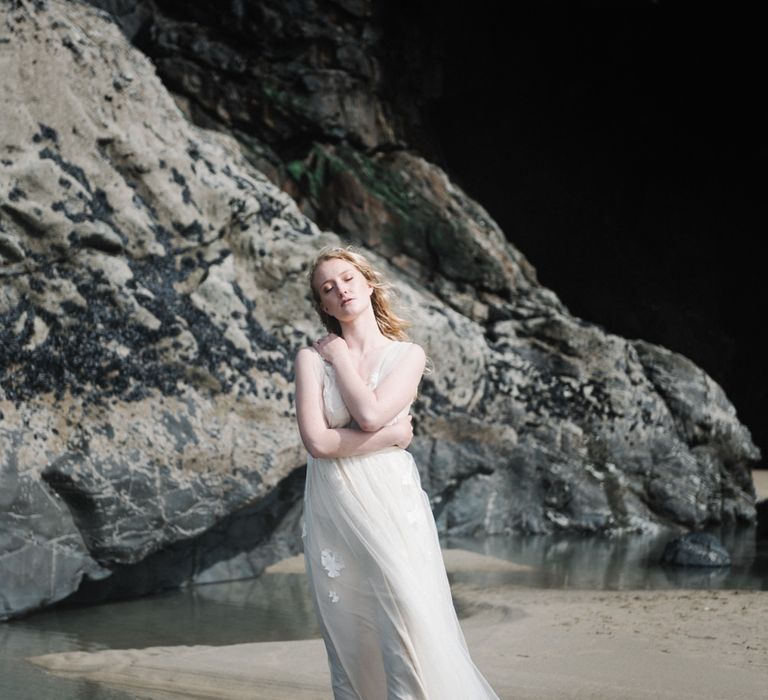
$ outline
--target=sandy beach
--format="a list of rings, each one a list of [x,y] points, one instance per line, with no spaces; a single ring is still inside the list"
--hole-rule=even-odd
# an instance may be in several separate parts
[[[732,590],[666,590],[598,591],[523,588],[512,586],[482,587],[457,581],[451,588],[464,616],[460,621],[475,662],[503,700],[541,700],[573,698],[610,699],[690,698],[700,700],[756,700],[764,697],[768,683],[768,593]],[[332,698],[324,646],[320,638],[297,641],[255,643],[224,646],[181,646],[50,654],[30,659],[56,675],[90,679],[153,700],[204,698],[264,700],[327,700]],[[448,572],[484,571],[495,572],[519,570],[519,565],[471,552],[453,549],[443,551]],[[302,555],[274,564],[264,575],[276,573],[304,575]]]

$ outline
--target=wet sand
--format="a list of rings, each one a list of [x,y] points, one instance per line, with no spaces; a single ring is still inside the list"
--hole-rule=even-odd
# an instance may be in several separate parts
[[[473,659],[503,700],[541,700],[572,698],[617,700],[689,698],[699,700],[755,700],[764,698],[768,682],[768,592],[729,590],[668,590],[596,591],[523,588],[509,585],[484,587],[458,581],[451,588],[464,616],[461,622]],[[60,676],[88,678],[154,700],[201,698],[264,700],[328,700],[332,698],[324,646],[320,638],[299,641],[269,642],[220,646],[182,646],[51,654],[31,658],[33,662]],[[525,567],[476,553],[452,549],[443,551],[449,573],[514,571]],[[305,574],[301,555],[273,565],[267,572]]]

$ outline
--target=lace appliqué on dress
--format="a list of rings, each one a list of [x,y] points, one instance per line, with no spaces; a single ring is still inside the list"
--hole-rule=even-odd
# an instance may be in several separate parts
[[[321,552],[321,563],[326,570],[329,577],[334,578],[338,577],[345,566],[343,560],[339,554],[325,547]],[[336,603],[339,601],[339,594],[334,590],[329,588],[328,593],[329,602]]]
[[[341,570],[346,567],[340,555],[327,548],[326,548],[321,551],[321,564],[326,570],[329,577],[334,578],[340,576]]]

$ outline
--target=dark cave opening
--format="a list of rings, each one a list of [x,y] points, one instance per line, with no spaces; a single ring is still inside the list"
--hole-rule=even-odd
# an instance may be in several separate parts
[[[762,49],[756,23],[743,15],[718,13],[661,2],[630,2],[609,11],[601,3],[547,2],[533,10],[489,3],[468,9],[425,1],[393,10],[387,26],[392,35],[422,33],[422,57],[432,78],[425,96],[422,128],[431,137],[420,146],[496,219],[511,242],[533,263],[543,284],[553,289],[573,313],[622,336],[658,343],[691,358],[722,386],[759,447],[768,446],[768,389],[762,380],[761,321],[768,310],[768,297],[763,288],[761,234],[765,227],[765,204],[758,185],[766,151],[762,131],[766,115],[759,93]]]

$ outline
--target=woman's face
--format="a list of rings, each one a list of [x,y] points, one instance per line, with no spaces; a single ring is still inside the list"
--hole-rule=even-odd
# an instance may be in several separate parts
[[[339,258],[334,258],[320,263],[315,270],[313,282],[319,296],[321,307],[324,312],[340,321],[350,320],[364,311],[370,304],[370,299],[373,289],[358,268],[352,263]]]

